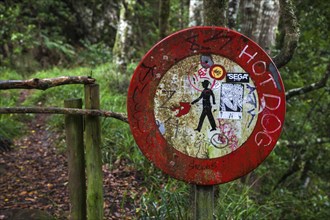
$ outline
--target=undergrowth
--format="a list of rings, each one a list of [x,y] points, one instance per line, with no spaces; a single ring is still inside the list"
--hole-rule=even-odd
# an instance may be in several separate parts
[[[262,165],[254,171],[257,178],[251,178],[252,181],[246,181],[238,180],[216,187],[215,219],[292,219],[298,216],[302,219],[308,219],[312,216],[318,219],[325,219],[329,215],[329,197],[328,192],[322,190],[322,187],[315,187],[308,189],[308,194],[304,188],[293,189],[282,187],[275,190],[276,181],[272,176],[280,176],[288,165],[279,155],[286,148],[279,148],[272,153]],[[147,190],[135,205],[137,219],[187,219],[191,217],[190,204],[191,196],[191,189],[189,185],[168,177],[156,168],[142,155],[131,134],[128,124],[113,118],[101,118],[102,142],[102,156],[103,162],[109,164],[109,168],[115,168],[115,161],[123,160],[143,175],[143,184]],[[37,72],[28,78],[50,78],[62,76],[92,76],[100,86],[100,101],[102,110],[126,113],[126,96],[131,74],[120,74],[112,64],[108,63],[95,68],[83,67],[67,69],[54,68],[50,70]],[[45,91],[33,90],[21,105],[26,106],[63,107],[64,99],[83,98],[83,85],[67,85],[48,89]],[[22,125],[18,115],[11,114],[9,115],[0,115],[0,135],[12,138],[18,134]],[[2,107],[19,105],[20,90],[1,90],[0,103]],[[47,123],[49,127],[63,133],[64,141],[64,115],[52,115]],[[14,72],[0,68],[0,79],[21,79],[22,77]],[[128,72],[132,74],[136,64],[130,64]],[[271,169],[277,163],[277,169]],[[319,181],[315,177],[312,181]]]
[[[21,129],[20,128],[24,125],[21,120],[18,120],[19,116],[15,114],[0,114],[0,136],[1,136],[5,138],[12,139],[17,136],[21,134]],[[18,105],[19,103],[20,91],[18,90],[0,90],[0,107],[14,107]],[[1,69],[0,67],[0,80],[17,80],[21,79],[21,76],[15,72],[7,69]]]
[[[127,161],[128,165],[133,165],[137,171],[141,172],[144,180],[143,184],[148,188],[147,192],[143,194],[139,204],[136,204],[136,213],[139,218],[144,219],[166,219],[170,216],[176,219],[187,219],[187,213],[186,209],[188,202],[188,186],[183,183],[165,176],[144,157],[136,145],[129,128],[128,124],[113,118],[101,118],[102,158],[104,163],[109,164],[111,169],[114,165],[115,161],[122,160]],[[126,113],[126,99],[127,91],[131,74],[122,75],[118,73],[115,67],[108,63],[99,66],[95,68],[82,67],[70,69],[66,69],[54,68],[50,70],[37,72],[28,78],[52,78],[62,76],[89,76],[96,79],[96,83],[100,84],[100,101],[102,110]],[[84,100],[83,85],[66,85],[48,89],[44,91],[34,90],[27,98],[22,105],[26,106],[63,107],[64,99],[81,98]],[[62,131],[64,140],[64,130],[63,115],[52,115],[46,124],[51,128],[58,131]],[[128,66],[128,72],[133,73],[136,64],[132,64]],[[58,146],[63,150],[64,146]]]

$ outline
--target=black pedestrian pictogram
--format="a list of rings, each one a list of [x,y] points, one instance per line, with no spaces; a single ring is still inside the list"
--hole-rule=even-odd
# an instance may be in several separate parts
[[[204,89],[199,97],[190,104],[194,104],[197,102],[201,99],[202,99],[203,109],[199,121],[198,126],[195,130],[199,131],[200,132],[202,128],[203,123],[206,116],[207,116],[209,121],[212,128],[211,131],[217,130],[216,129],[216,125],[212,112],[211,96],[214,105],[216,104],[215,101],[215,97],[213,91],[207,87],[211,84],[209,80],[204,80],[202,83],[202,85]]]

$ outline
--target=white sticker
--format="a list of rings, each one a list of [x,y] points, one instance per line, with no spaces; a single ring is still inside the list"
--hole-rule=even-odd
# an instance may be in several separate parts
[[[220,109],[219,116],[220,118],[229,119],[234,119],[238,120],[242,119],[243,105],[243,95],[244,87],[242,84],[222,83],[221,87],[220,100]]]

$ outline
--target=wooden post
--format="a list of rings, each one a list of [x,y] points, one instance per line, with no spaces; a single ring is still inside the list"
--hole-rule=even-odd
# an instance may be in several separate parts
[[[86,157],[87,188],[87,219],[92,220],[102,220],[104,215],[103,206],[103,185],[102,162],[101,151],[100,147],[101,143],[101,132],[100,121],[98,116],[85,116],[85,135]],[[90,84],[85,86],[85,109],[100,109],[99,86],[98,84]]]
[[[69,187],[69,193],[71,206],[70,217],[71,220],[82,220],[86,219],[86,188],[85,165],[84,154],[83,131],[83,117],[80,115],[69,115],[69,114],[65,116],[65,120],[66,140],[68,153]],[[82,108],[82,99],[73,99],[69,100],[65,100],[63,105],[67,108]]]
[[[195,193],[194,200],[194,220],[213,220],[214,218],[214,186],[207,186],[195,185],[194,188],[194,195]]]

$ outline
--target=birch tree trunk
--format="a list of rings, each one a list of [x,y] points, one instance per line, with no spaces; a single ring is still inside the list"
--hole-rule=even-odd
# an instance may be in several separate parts
[[[249,37],[256,42],[265,50],[269,53],[271,48],[275,44],[276,30],[278,25],[279,17],[279,0],[247,0],[241,2],[241,7],[240,9],[242,16],[241,32],[245,35]]]
[[[259,11],[261,0],[246,0],[242,2],[240,11],[242,16],[241,21],[242,19],[241,28],[241,32],[245,35],[251,38],[252,40],[257,41],[258,37],[257,30],[259,29],[258,27],[258,23]]]
[[[129,52],[131,48],[132,30],[132,21],[133,9],[135,2],[134,0],[122,0],[121,4],[120,15],[117,30],[116,38],[115,43],[113,49],[113,60],[116,65],[118,65],[119,69],[123,72],[126,70],[127,64],[130,59],[130,55],[131,56]]]
[[[259,45],[263,48],[269,53],[270,53],[271,47],[275,46],[276,35],[276,31],[278,26],[279,18],[279,1],[277,0],[269,0],[264,2],[262,6],[262,20],[261,29],[259,37]]]
[[[196,26],[200,26],[204,23],[203,18],[203,0],[190,0],[189,7],[189,22],[188,26],[191,27]]]

